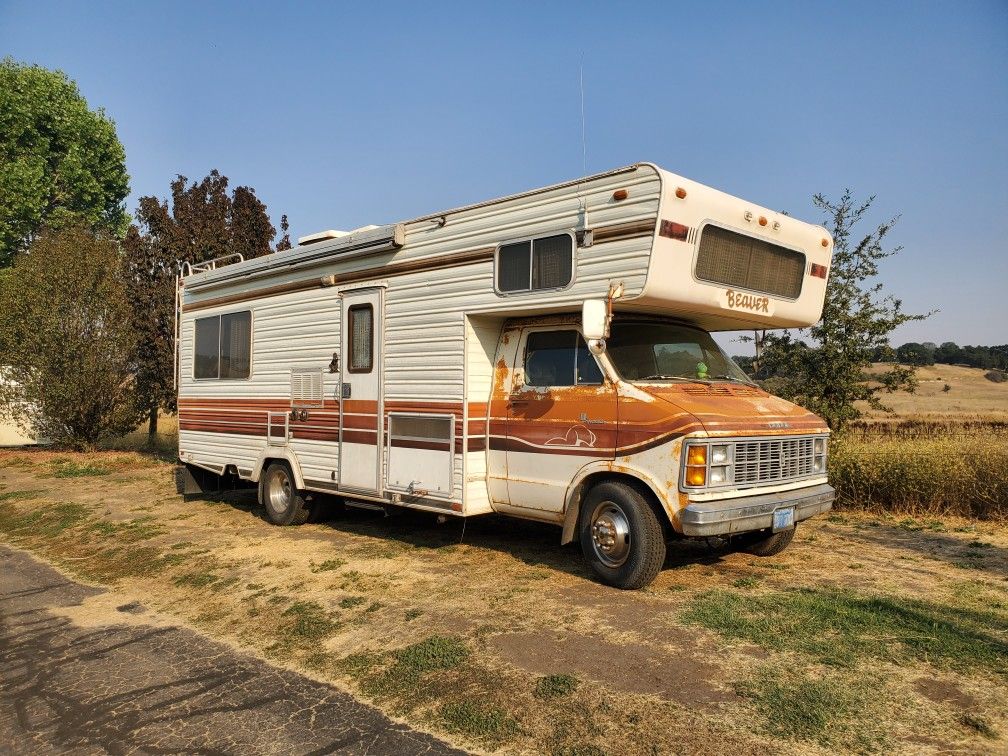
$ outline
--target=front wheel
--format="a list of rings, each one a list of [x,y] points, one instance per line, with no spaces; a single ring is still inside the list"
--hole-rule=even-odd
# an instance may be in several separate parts
[[[607,584],[623,589],[638,589],[654,581],[664,563],[666,552],[663,529],[657,515],[645,496],[629,485],[613,481],[598,484],[590,490],[581,505],[579,526],[581,546],[585,557],[595,573]]]

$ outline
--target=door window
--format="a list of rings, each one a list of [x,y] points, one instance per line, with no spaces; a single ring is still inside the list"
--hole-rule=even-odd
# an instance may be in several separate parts
[[[371,304],[360,304],[349,307],[348,312],[348,329],[349,339],[348,350],[350,354],[348,369],[350,373],[370,373],[373,366],[373,310]]]
[[[546,387],[558,387],[582,385],[600,385],[603,381],[601,370],[578,331],[572,329],[559,331],[534,331],[527,336],[524,360],[525,382],[528,386]]]

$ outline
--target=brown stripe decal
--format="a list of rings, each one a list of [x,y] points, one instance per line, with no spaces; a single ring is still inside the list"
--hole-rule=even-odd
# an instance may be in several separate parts
[[[655,229],[656,217],[648,220],[631,222],[598,228],[593,230],[592,237],[595,244],[617,241],[653,235]]]

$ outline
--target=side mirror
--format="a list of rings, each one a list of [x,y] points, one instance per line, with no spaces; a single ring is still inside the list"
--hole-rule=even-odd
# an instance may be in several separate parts
[[[584,300],[582,312],[582,330],[584,338],[589,342],[605,339],[608,334],[608,310],[606,301],[601,299]]]

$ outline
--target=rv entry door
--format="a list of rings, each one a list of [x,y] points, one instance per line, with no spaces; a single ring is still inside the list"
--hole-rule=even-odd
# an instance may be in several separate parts
[[[382,403],[381,380],[383,335],[382,324],[382,289],[374,288],[344,292],[342,309],[341,412],[339,466],[339,489],[372,494],[380,494],[380,451],[382,447]]]

